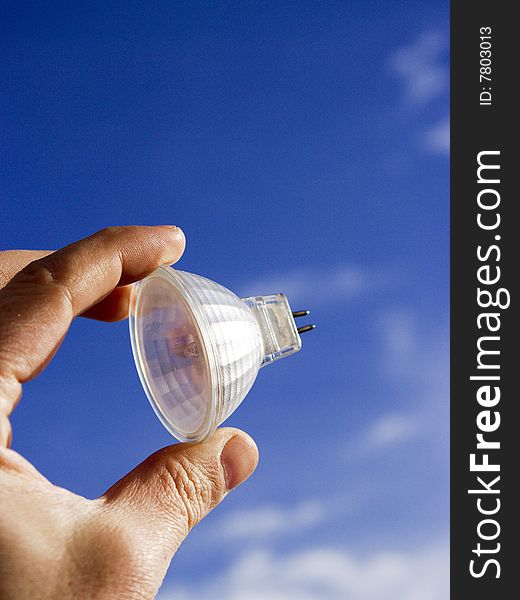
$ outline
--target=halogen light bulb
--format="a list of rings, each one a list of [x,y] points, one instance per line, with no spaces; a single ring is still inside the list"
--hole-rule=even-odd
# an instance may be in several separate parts
[[[307,315],[308,311],[291,312],[287,299],[283,294],[278,294],[241,299],[223,286],[203,277],[163,266],[133,286],[130,304],[130,334],[134,358],[141,381],[150,402],[161,422],[180,441],[199,442],[208,437],[240,404],[253,384],[261,367],[283,357],[297,352],[301,347],[300,334],[315,327],[310,325],[297,328],[293,318]]]

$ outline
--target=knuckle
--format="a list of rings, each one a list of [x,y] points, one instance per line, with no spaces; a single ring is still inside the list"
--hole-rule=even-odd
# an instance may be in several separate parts
[[[55,282],[58,277],[55,261],[50,258],[46,257],[45,258],[33,261],[26,266],[18,275],[17,280],[26,283],[30,283],[36,285],[47,285]]]
[[[115,239],[119,237],[123,234],[126,229],[124,226],[108,226],[98,231],[96,235],[102,238],[111,240]]]
[[[36,290],[51,290],[55,295],[61,309],[73,309],[73,300],[69,288],[65,282],[71,278],[71,265],[69,265],[67,260],[57,260],[52,254],[30,263],[17,275],[13,281],[17,285],[26,289],[32,294]]]

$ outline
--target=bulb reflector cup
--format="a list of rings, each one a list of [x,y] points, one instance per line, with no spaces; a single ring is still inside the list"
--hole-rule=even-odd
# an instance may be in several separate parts
[[[301,341],[286,297],[282,294],[241,299],[225,287],[203,277],[163,266],[133,286],[130,303],[130,337],[137,370],[150,403],[164,426],[180,441],[199,442],[207,438],[240,404],[252,386],[261,367],[301,349]]]

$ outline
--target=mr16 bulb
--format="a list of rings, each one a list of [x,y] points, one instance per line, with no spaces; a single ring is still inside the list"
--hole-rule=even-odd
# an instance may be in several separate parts
[[[260,368],[301,349],[300,334],[313,329],[315,325],[296,326],[295,318],[308,315],[309,311],[292,312],[287,299],[282,293],[241,299],[225,287],[203,277],[163,266],[133,286],[130,304],[130,335],[135,362],[143,387],[152,406],[164,426],[180,441],[199,442],[207,438],[240,404],[252,386]]]

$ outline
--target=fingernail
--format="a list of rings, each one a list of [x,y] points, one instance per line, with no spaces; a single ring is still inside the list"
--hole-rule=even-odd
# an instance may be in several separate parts
[[[221,454],[221,460],[223,467],[227,491],[231,490],[247,479],[253,472],[256,467],[258,459],[258,451],[254,442],[239,435],[235,435],[226,443]]]
[[[167,231],[169,233],[173,233],[182,232],[181,228],[179,226],[173,225],[157,225],[153,227],[156,229],[163,229]]]

